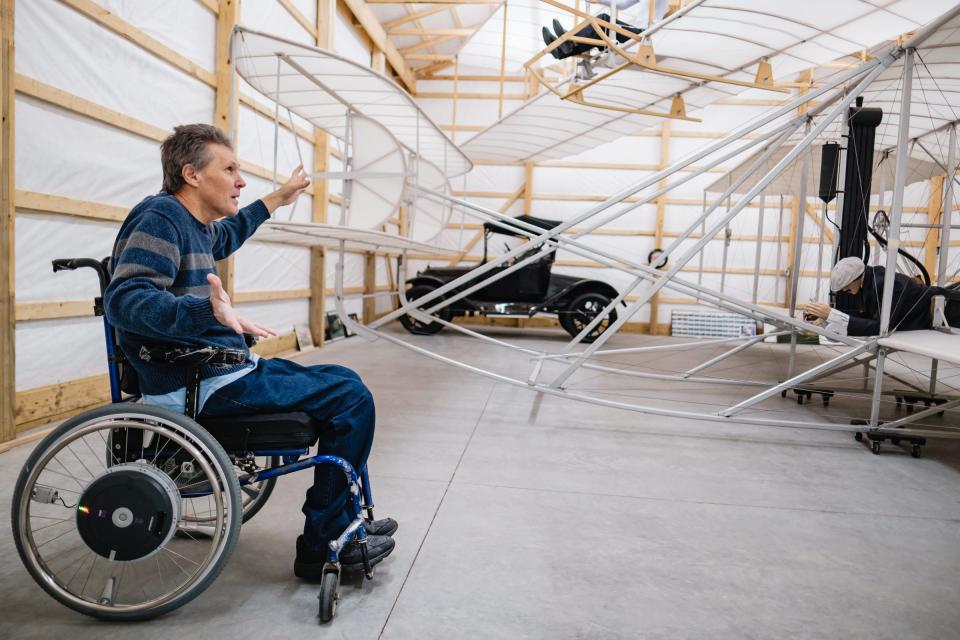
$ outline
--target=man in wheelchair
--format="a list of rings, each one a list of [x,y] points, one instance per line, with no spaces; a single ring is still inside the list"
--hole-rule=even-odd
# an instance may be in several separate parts
[[[372,447],[376,413],[372,395],[355,371],[336,365],[303,366],[280,358],[262,359],[249,351],[244,334],[262,338],[275,332],[238,314],[218,277],[214,262],[232,255],[278,207],[293,203],[310,183],[301,165],[278,190],[241,209],[237,201],[245,184],[229,139],[215,126],[196,124],[177,127],[161,146],[163,190],[136,205],[121,226],[111,257],[112,276],[104,297],[106,317],[116,330],[120,347],[136,371],[144,402],[184,412],[190,369],[148,357],[158,344],[172,348],[214,347],[240,350],[244,356],[239,364],[209,364],[201,366],[196,416],[217,417],[296,411],[304,412],[322,426],[318,448],[324,453],[340,456],[361,470]],[[307,492],[303,508],[306,518],[303,533],[296,541],[295,575],[309,579],[320,579],[327,556],[327,542],[337,538],[352,521],[344,472],[331,464],[316,466],[313,486]],[[388,518],[366,523],[368,563],[375,564],[392,552],[397,522]],[[363,566],[362,550],[352,543],[339,554],[343,568]]]

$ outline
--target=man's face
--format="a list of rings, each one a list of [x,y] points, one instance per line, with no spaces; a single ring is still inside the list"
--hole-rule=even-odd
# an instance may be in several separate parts
[[[845,287],[840,291],[854,295],[858,294],[862,286],[863,276],[861,276]]]
[[[239,165],[234,153],[231,149],[221,144],[209,143],[205,149],[210,159],[202,170],[196,172],[198,195],[204,209],[219,216],[233,216],[238,213],[240,190],[247,185],[239,172]]]

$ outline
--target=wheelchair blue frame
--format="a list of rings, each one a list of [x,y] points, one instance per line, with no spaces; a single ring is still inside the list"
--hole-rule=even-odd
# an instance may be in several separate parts
[[[332,464],[341,468],[347,478],[354,519],[341,536],[328,543],[328,560],[332,563],[338,563],[339,553],[348,542],[355,540],[363,542],[367,537],[361,512],[365,511],[367,521],[373,521],[373,503],[366,463],[361,468],[359,474],[349,462],[338,456],[321,454],[301,459],[310,450],[302,449],[277,449],[242,451],[227,451],[228,454],[251,454],[255,456],[279,456],[283,461],[282,465],[261,470],[238,479],[241,485],[246,485],[325,464]],[[102,301],[98,299],[95,305],[95,313],[102,316],[107,355],[111,397],[113,403],[135,402],[141,396],[135,395],[124,397],[121,387],[114,329],[102,309]],[[67,266],[67,261],[56,260],[54,264],[54,271],[64,268],[72,269],[86,265],[97,270],[101,281],[101,297],[108,279],[105,263],[92,260],[72,261],[74,266]],[[188,497],[199,497],[210,492],[191,492]]]

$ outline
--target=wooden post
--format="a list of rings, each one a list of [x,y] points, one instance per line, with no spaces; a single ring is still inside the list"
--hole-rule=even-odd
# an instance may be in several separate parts
[[[323,347],[325,340],[326,316],[326,263],[325,248],[313,246],[310,250],[310,288],[309,325],[314,344],[319,347]],[[332,50],[336,10],[336,0],[317,0],[317,47]],[[329,197],[329,184],[327,179],[313,181],[314,190],[311,221],[318,223],[326,223]],[[314,172],[324,172],[328,170],[329,154],[329,138],[326,132],[318,129],[314,135]]]
[[[15,110],[14,21],[15,0],[0,0],[0,97],[2,117],[0,124],[0,271],[0,365],[0,443],[12,440],[15,435],[15,281],[14,275],[15,185],[15,131],[14,114]]]
[[[371,53],[371,68],[375,71],[382,74],[386,74],[386,57],[383,51],[374,47]]]
[[[524,204],[523,211],[525,215],[530,215],[532,210],[533,186],[533,163],[527,162],[524,166]]]
[[[219,0],[216,30],[215,89],[215,105],[214,124],[230,135],[231,124],[233,123],[232,140],[235,150],[237,147],[238,135],[236,119],[231,123],[231,116],[236,117],[238,110],[238,94],[231,91],[233,83],[233,69],[230,54],[230,44],[233,28],[238,23],[239,9],[239,0]],[[216,263],[217,272],[228,295],[234,296],[235,268],[235,256],[231,256]]]
[[[665,211],[667,199],[665,195],[661,195],[657,200],[656,220],[654,234],[654,248],[662,248]],[[659,170],[665,169],[669,164],[671,128],[670,122],[666,121],[662,124],[660,139],[660,153]],[[657,334],[659,330],[659,309],[660,293],[656,292],[650,301],[649,333],[653,335]],[[659,181],[659,188],[665,187],[667,183],[666,179]]]
[[[505,77],[505,66],[506,44],[507,29],[508,7],[508,0],[505,0],[503,7],[504,11],[502,30],[503,28],[502,37],[501,62],[500,66],[498,120],[503,117],[503,101]]]
[[[370,324],[376,317],[376,299],[370,295],[376,292],[376,255],[371,252],[364,253],[364,273],[363,290],[366,297],[363,298],[362,310],[363,324]]]
[[[937,247],[941,246],[939,225],[942,206],[945,175],[939,175],[931,178],[930,189],[927,211],[927,223],[933,226],[925,233],[923,263],[927,271],[931,276],[932,281],[936,282],[936,274],[938,266],[938,258]],[[948,247],[942,247],[941,251],[946,251]]]
[[[457,108],[459,88],[459,55],[456,55],[454,62],[454,72],[452,104],[451,133],[451,140],[456,144],[456,134]]]
[[[790,203],[791,217],[789,238],[788,239],[787,279],[785,285],[785,290],[784,307],[789,307],[793,294],[792,288],[793,266],[794,262],[796,238],[798,226],[800,210],[799,200],[796,196],[792,196]]]

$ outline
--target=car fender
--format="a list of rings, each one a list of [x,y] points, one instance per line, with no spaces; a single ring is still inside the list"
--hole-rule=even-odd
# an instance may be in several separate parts
[[[606,282],[590,279],[582,279],[571,284],[562,290],[552,296],[540,306],[546,309],[553,308],[560,308],[562,301],[571,301],[580,295],[590,292],[595,292],[603,294],[612,300],[619,295],[618,291]],[[621,304],[625,305],[625,301],[621,301]]]
[[[429,285],[438,288],[446,283],[442,280],[436,277],[419,275],[406,281],[408,288],[419,285]]]

